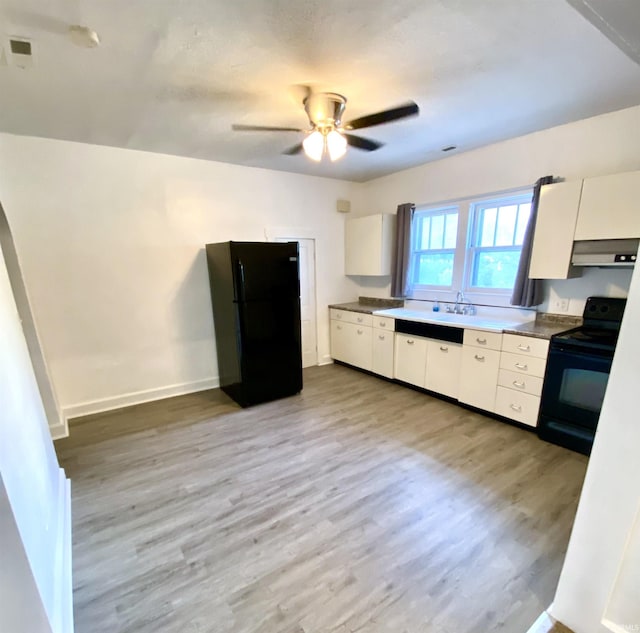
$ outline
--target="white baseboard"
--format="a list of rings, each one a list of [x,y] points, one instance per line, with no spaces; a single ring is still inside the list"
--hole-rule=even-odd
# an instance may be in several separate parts
[[[57,424],[53,425],[49,425],[49,429],[53,440],[56,440],[68,437],[69,433],[67,419],[65,418],[60,420]]]
[[[210,378],[186,383],[182,383],[146,390],[134,392],[62,407],[62,414],[66,425],[73,418],[107,411],[171,397],[215,388],[219,387],[219,377]]]
[[[318,362],[318,366],[322,366],[332,364],[334,362],[330,355],[324,355]]]

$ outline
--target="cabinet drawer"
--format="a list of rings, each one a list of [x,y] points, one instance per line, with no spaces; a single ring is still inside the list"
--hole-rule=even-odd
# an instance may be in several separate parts
[[[510,334],[504,334],[502,342],[502,351],[508,352],[521,355],[546,359],[548,354],[549,340]]]
[[[536,358],[519,354],[515,354],[507,352],[501,352],[500,368],[523,374],[526,374],[543,378],[545,373],[546,359]]]
[[[330,309],[330,318],[335,320],[371,327],[372,325],[373,318],[371,314],[362,313],[345,310],[333,309]]]
[[[517,391],[537,396],[540,396],[542,389],[543,379],[539,377],[520,373],[504,369],[500,369],[498,381],[498,385]]]
[[[471,345],[473,346],[491,350],[500,350],[502,342],[502,333],[482,331],[481,330],[465,329],[463,341],[464,345]]]
[[[540,397],[509,389],[500,386],[497,388],[495,413],[530,426],[537,426],[538,413],[540,404]]]
[[[376,316],[372,316],[373,327],[393,332],[395,328],[395,319],[387,317]]]

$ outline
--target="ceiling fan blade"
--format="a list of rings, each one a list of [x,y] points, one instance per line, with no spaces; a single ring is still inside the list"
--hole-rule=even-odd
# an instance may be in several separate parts
[[[303,151],[303,146],[301,142],[298,144],[293,146],[283,152],[284,155],[296,155]]]
[[[305,130],[299,128],[287,127],[283,127],[261,126],[251,125],[233,124],[231,128],[235,131],[282,131],[301,132],[305,132]]]
[[[374,151],[378,149],[384,145],[383,143],[350,134],[344,134],[345,137],[349,146],[355,147],[355,148],[367,151]]]
[[[401,106],[362,117],[350,121],[344,125],[344,129],[351,130],[360,129],[375,126],[419,114],[419,108],[417,104],[413,102],[409,102]]]

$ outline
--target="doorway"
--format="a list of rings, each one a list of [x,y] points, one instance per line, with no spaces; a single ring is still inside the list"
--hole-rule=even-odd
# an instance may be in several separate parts
[[[286,237],[278,235],[272,241],[281,242],[299,242],[299,266],[300,288],[301,318],[302,364],[303,368],[317,365],[317,327],[316,304],[316,276],[315,253],[315,238]]]

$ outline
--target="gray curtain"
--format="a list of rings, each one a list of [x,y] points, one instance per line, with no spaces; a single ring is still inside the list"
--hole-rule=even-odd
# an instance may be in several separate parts
[[[391,296],[397,298],[403,298],[407,296],[409,292],[409,267],[411,248],[411,228],[413,213],[416,206],[411,203],[399,204],[397,211],[396,237],[393,254],[392,267]]]
[[[534,234],[541,190],[542,186],[552,183],[553,176],[546,176],[539,179],[534,186],[530,218],[525,231],[521,256],[511,299],[511,304],[516,306],[527,307],[537,306],[543,302],[543,294],[542,281],[538,279],[529,279],[529,272]]]

